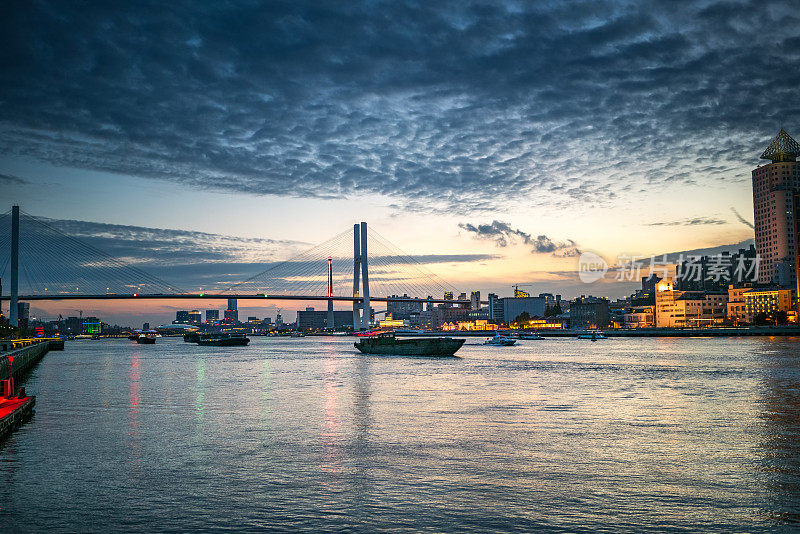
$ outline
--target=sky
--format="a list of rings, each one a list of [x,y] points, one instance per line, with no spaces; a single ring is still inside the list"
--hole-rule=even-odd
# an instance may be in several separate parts
[[[222,2],[117,3],[21,1],[5,2],[0,19],[0,212],[16,204],[114,255],[126,251],[128,260],[182,286],[229,282],[334,237],[362,220],[407,254],[429,260],[424,266],[460,290],[510,294],[512,283],[526,284],[530,291],[622,297],[636,284],[613,283],[581,284],[575,274],[579,254],[590,250],[613,262],[619,255],[642,255],[746,244],[753,238],[750,174],[765,147],[782,126],[796,138],[800,133],[800,14],[794,1],[566,2]],[[97,305],[93,306],[118,322],[150,315],[164,321],[185,303],[160,304],[154,309]],[[215,255],[199,254],[210,241],[217,247]]]

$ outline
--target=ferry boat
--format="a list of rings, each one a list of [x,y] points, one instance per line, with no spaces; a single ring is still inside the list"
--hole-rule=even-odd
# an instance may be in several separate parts
[[[385,355],[418,356],[441,357],[452,357],[459,348],[464,344],[465,340],[446,337],[442,338],[437,337],[423,338],[397,339],[393,333],[376,333],[358,336],[362,339],[354,343],[355,348],[364,354]]]
[[[582,334],[578,334],[577,337],[579,339],[587,339],[592,341],[596,341],[599,339],[606,339],[606,336],[602,332],[598,331],[589,332]]]
[[[200,335],[196,343],[200,346],[245,346],[249,344],[250,340],[245,334],[219,333],[221,334],[210,334]]]
[[[494,337],[489,339],[484,342],[484,345],[495,346],[511,346],[516,343],[516,339],[512,337],[508,336],[500,335],[499,333]]]
[[[138,344],[155,344],[156,342],[156,337],[155,335],[147,334],[140,334],[137,338],[136,340]]]

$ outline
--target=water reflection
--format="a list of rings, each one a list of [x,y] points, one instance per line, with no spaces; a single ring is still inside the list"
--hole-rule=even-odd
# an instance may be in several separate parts
[[[130,355],[128,377],[129,400],[128,411],[129,428],[128,435],[128,442],[130,451],[129,462],[138,468],[141,457],[141,444],[139,438],[139,422],[140,386],[141,370],[140,349],[136,346]]]
[[[206,364],[204,355],[196,358],[196,379],[195,384],[196,396],[195,400],[196,420],[196,430],[197,434],[202,434],[204,420],[205,400],[206,388],[205,384]]]
[[[338,374],[338,356],[333,346],[328,346],[324,352],[323,379],[324,419],[320,436],[322,444],[322,456],[320,468],[322,473],[322,483],[327,497],[324,503],[326,509],[334,510],[338,501],[333,497],[341,491],[340,476],[342,472],[341,425],[339,410],[339,390],[340,380]]]
[[[781,524],[800,525],[800,362],[795,354],[787,350],[786,341],[774,339],[772,348],[761,354],[761,360],[765,369],[763,389],[763,410],[760,417],[764,422],[762,440],[759,450],[762,456],[761,465],[767,476],[765,484],[769,498],[766,513]]]

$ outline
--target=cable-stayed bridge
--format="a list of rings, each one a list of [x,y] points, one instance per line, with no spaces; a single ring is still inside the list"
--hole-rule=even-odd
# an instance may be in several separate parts
[[[455,300],[456,290],[412,257],[399,249],[363,222],[289,259],[275,263],[244,280],[217,284],[201,290],[188,291],[175,284],[149,273],[133,259],[112,256],[88,242],[68,234],[47,219],[27,214],[15,206],[0,217],[0,301],[11,300],[10,321],[14,326],[18,324],[17,301],[161,299],[236,299],[326,301],[331,315],[334,301],[352,302],[355,328],[368,329],[370,302],[411,301],[435,304],[442,303],[467,305],[469,301]],[[142,242],[142,250],[147,251],[148,243]]]

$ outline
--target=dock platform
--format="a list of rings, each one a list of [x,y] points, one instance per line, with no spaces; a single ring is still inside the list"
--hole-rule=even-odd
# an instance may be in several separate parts
[[[35,403],[35,396],[27,396],[23,397],[12,397],[10,398],[0,397],[0,441],[4,440],[11,432],[31,417]]]

